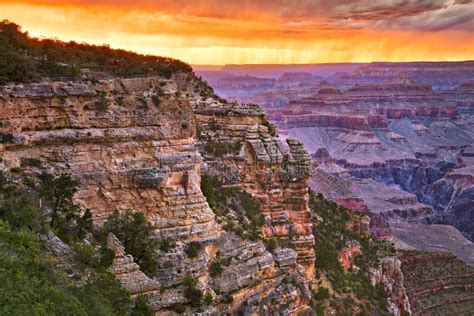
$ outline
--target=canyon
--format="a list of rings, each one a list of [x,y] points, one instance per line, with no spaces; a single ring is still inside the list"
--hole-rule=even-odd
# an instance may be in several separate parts
[[[326,65],[288,65],[258,68],[225,66],[226,77],[238,76],[241,86],[235,83],[233,87],[219,85],[219,70],[210,75],[203,72],[201,76],[216,86],[216,91],[243,104],[262,103],[270,119],[277,127],[282,140],[294,137],[300,139],[313,158],[310,187],[340,205],[370,216],[369,231],[374,238],[393,242],[400,251],[417,251],[442,263],[445,257],[433,255],[440,251],[450,253],[450,260],[462,260],[458,265],[474,264],[473,224],[474,204],[472,147],[474,142],[473,93],[474,62],[467,62],[385,63]],[[245,76],[274,79],[273,87],[263,86],[249,90],[244,88]],[[346,267],[350,266],[350,259],[358,249],[349,247],[341,258]],[[426,292],[433,300],[439,294],[437,289],[431,289],[426,275]],[[421,257],[415,256],[407,262],[402,254],[400,266],[410,265]],[[418,314],[437,310],[415,306],[412,312]],[[469,276],[451,276],[469,284]],[[450,301],[445,303],[447,309],[455,308],[456,302]],[[408,290],[407,294],[413,306],[414,291]],[[414,282],[413,275],[408,275],[408,283]],[[465,308],[472,306],[468,297]]]
[[[288,73],[292,66],[273,67],[273,73],[267,73],[268,77],[277,76],[272,88],[264,87],[257,94],[250,90],[244,98],[236,93],[235,99],[244,103],[259,102],[264,105],[271,121],[277,125],[282,139],[287,136],[296,137],[302,141],[319,165],[311,183],[318,191],[347,206],[351,205],[356,209],[381,213],[386,217],[453,225],[459,229],[467,239],[472,239],[472,163],[471,154],[474,129],[472,115],[472,71],[474,64],[470,61],[454,63],[389,63],[353,64],[351,68],[343,64],[334,66],[322,65],[294,66],[299,72]],[[261,70],[242,67],[233,70],[240,75],[264,74]],[[232,97],[233,90],[217,85],[217,91]],[[229,77],[232,67],[224,67]],[[380,194],[388,198],[380,199]]]
[[[109,269],[135,299],[145,296],[155,313],[192,312],[237,312],[247,314],[274,313],[293,314],[312,311],[315,293],[326,286],[324,274],[315,262],[318,249],[314,235],[316,213],[310,206],[316,199],[310,195],[309,185],[314,162],[303,143],[291,137],[280,140],[266,114],[260,106],[231,103],[217,96],[211,87],[190,72],[180,71],[168,77],[158,76],[123,78],[97,74],[98,79],[8,84],[1,89],[0,114],[2,128],[1,161],[0,168],[9,181],[20,181],[21,177],[34,178],[46,173],[71,176],[79,183],[73,199],[80,208],[91,213],[94,227],[99,230],[115,211],[133,210],[142,213],[152,226],[155,239],[170,246],[158,250],[157,271],[151,276],[145,274],[132,256],[126,252],[121,240],[111,233],[107,237],[107,246],[115,256]],[[377,277],[365,285],[367,291],[374,291],[377,286],[384,289],[377,297],[379,308],[370,296],[357,298],[356,304],[342,307],[354,311],[385,309],[388,294],[390,310],[395,314],[409,310],[404,291],[391,291],[393,283],[403,288],[403,280],[396,277],[401,271],[389,274],[377,258],[350,263],[351,271],[343,272],[356,280],[360,276],[351,270],[376,271]],[[364,217],[348,224],[355,236],[346,243],[355,247],[338,249],[342,266],[375,247],[368,238],[368,218]],[[45,248],[49,254],[61,261],[63,256],[70,257],[74,251],[51,232],[44,242],[52,245]],[[205,176],[210,179],[219,204],[203,194],[202,186]],[[188,294],[190,288],[209,297],[207,305],[192,301]],[[333,298],[342,302],[348,299],[346,292],[337,292]],[[386,253],[383,260],[395,260],[394,254]],[[69,248],[64,255],[52,250]],[[198,247],[195,255],[188,254],[191,247]],[[348,228],[333,226],[343,232]],[[327,304],[326,309],[336,311]]]
[[[419,314],[440,308],[434,301],[442,297],[445,310],[466,311],[472,306],[471,271],[472,239],[472,153],[471,82],[465,73],[473,64],[412,64],[431,75],[441,93],[426,82],[408,74],[406,64],[395,64],[398,73],[392,79],[393,65],[381,64],[307,66],[316,72],[299,71],[261,79],[258,73],[278,74],[278,67],[256,67],[254,75],[242,74],[246,66],[230,66],[217,76],[216,91],[186,64],[169,58],[146,56],[98,46],[31,39],[16,26],[4,20],[0,37],[20,61],[32,59],[23,78],[7,73],[0,88],[0,232],[3,264],[28,281],[37,277],[52,287],[32,292],[50,299],[45,310],[58,311],[69,298],[78,314],[99,310],[123,314],[143,308],[150,314],[332,314]],[[24,306],[41,301],[39,297],[25,301],[27,290],[14,282],[2,282],[2,293],[12,293]],[[430,279],[446,264],[453,267],[440,282],[430,283]],[[265,108],[244,100],[269,97]],[[219,88],[235,94],[228,100],[219,95]],[[26,51],[16,49],[15,40],[20,41]],[[416,272],[425,266],[431,267],[426,274]],[[449,67],[449,76],[436,75]],[[152,270],[142,259],[151,259]],[[50,51],[37,48],[46,43]]]

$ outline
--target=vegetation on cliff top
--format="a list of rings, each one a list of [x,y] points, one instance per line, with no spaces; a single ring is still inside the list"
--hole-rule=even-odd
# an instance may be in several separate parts
[[[121,77],[127,77],[157,75],[169,78],[174,72],[192,72],[192,68],[186,63],[170,58],[139,54],[119,49],[112,49],[106,45],[100,46],[74,42],[65,42],[54,39],[39,39],[30,37],[27,32],[22,32],[20,26],[4,19],[0,24],[0,85],[10,82],[23,83],[37,81],[44,77],[57,78],[55,77],[79,78],[86,70],[97,73],[104,73]]]

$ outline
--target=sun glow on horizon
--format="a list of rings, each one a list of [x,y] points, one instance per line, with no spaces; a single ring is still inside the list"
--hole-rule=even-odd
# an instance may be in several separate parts
[[[148,8],[115,7],[111,4],[95,5],[80,7],[76,5],[41,5],[34,3],[8,1],[0,5],[1,18],[7,19],[20,25],[34,37],[49,37],[67,41],[71,40],[93,44],[107,44],[114,48],[120,48],[146,54],[173,57],[194,65],[255,64],[291,64],[388,61],[453,61],[474,59],[474,40],[471,32],[463,30],[449,29],[444,31],[406,30],[336,27],[324,28],[312,20],[306,23],[283,22],[280,18],[262,13],[254,18],[228,17],[203,17],[189,16],[169,10],[161,12]]]

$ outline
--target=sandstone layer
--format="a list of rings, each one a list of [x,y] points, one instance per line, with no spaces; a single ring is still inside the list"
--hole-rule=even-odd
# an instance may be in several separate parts
[[[142,211],[155,226],[157,234],[164,238],[211,240],[216,238],[217,232],[213,214],[199,188],[201,158],[194,148],[195,127],[193,110],[187,99],[175,97],[176,87],[174,81],[155,78],[140,79],[118,79],[93,83],[89,82],[79,83],[55,82],[5,87],[0,100],[0,117],[3,135],[12,135],[12,140],[2,145],[2,169],[7,170],[20,167],[28,167],[28,161],[38,160],[40,170],[71,174],[81,182],[75,199],[79,204],[92,212],[95,224],[100,225],[113,210],[132,209]],[[152,96],[160,99],[159,107],[153,103]]]

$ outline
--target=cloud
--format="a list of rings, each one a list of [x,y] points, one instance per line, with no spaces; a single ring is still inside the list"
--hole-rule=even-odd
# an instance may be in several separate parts
[[[455,0],[437,1],[425,1],[393,0],[380,1],[362,0],[357,2],[346,0],[323,1],[305,0],[294,1],[284,0],[240,0],[198,1],[94,0],[45,1],[29,0],[22,1],[2,0],[0,6],[3,18],[7,18],[21,25],[34,36],[57,37],[64,40],[85,41],[98,44],[109,43],[112,47],[123,48],[139,52],[173,57],[197,64],[254,63],[290,63],[368,61],[380,60],[397,61],[420,60],[457,60],[474,59],[474,43],[472,39],[472,3],[455,4]]]
[[[438,31],[453,30],[471,32],[474,30],[474,4],[467,3],[463,3],[463,5],[452,5],[441,9],[425,12],[417,15],[409,16],[405,15],[391,20],[386,20],[378,22],[378,27],[385,29],[387,28],[396,29],[430,31]]]

